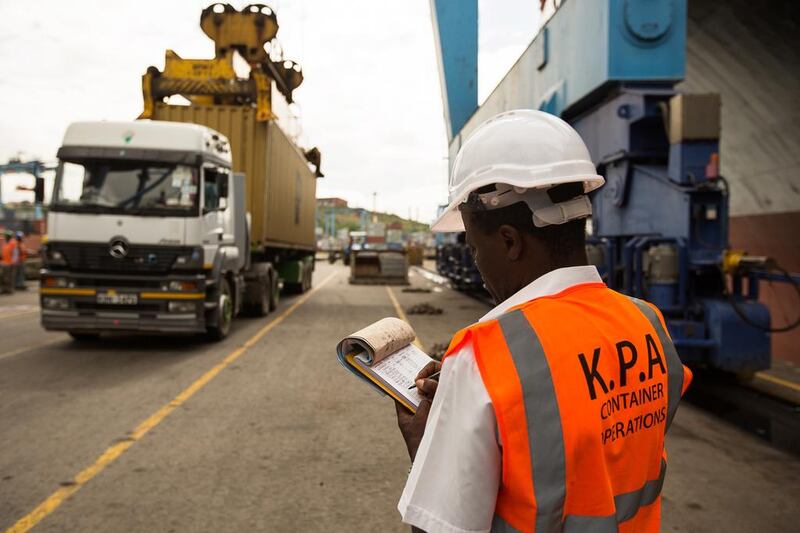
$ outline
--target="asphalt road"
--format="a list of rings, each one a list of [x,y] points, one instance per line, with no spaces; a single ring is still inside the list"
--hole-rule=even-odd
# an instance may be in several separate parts
[[[344,269],[319,265],[314,284],[328,283],[299,304],[297,297],[282,300],[277,311],[265,319],[239,319],[230,338],[216,345],[192,338],[109,336],[94,344],[76,344],[65,335],[44,333],[30,307],[35,301],[34,291],[0,300],[0,492],[0,529],[8,528],[60,489],[80,488],[44,516],[35,529],[47,531],[269,531],[402,530],[394,507],[409,464],[394,422],[393,407],[341,372],[333,354],[337,337],[379,317],[395,313],[390,298],[364,298],[363,305],[346,307]],[[133,431],[276,319],[281,321],[139,439],[130,441]],[[121,442],[132,444],[85,484],[75,484],[75,475],[96,464],[103,453]],[[352,296],[375,291],[365,286],[348,292]]]
[[[410,464],[395,424],[393,404],[370,391],[338,366],[333,349],[341,336],[379,318],[396,314],[395,298],[403,309],[424,301],[445,309],[442,315],[409,316],[424,346],[446,342],[454,331],[483,315],[486,306],[414,275],[413,283],[433,290],[429,293],[407,293],[398,288],[348,285],[345,268],[318,263],[313,293],[281,300],[279,310],[264,319],[238,319],[231,336],[219,344],[195,338],[108,336],[95,343],[77,344],[64,334],[43,332],[38,321],[35,290],[0,298],[0,532],[17,524],[20,532],[34,524],[36,531],[406,531],[395,508]],[[800,520],[796,497],[800,490],[800,463],[794,458],[687,405],[680,410],[669,439],[670,465],[664,492],[664,531],[787,531]]]

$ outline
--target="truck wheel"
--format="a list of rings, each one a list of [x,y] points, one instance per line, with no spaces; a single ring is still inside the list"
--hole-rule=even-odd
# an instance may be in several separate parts
[[[210,339],[216,341],[224,339],[230,331],[231,325],[233,318],[233,302],[230,287],[228,281],[223,278],[220,282],[217,306],[215,310],[216,318],[216,325],[208,327],[207,334]]]
[[[273,272],[270,277],[269,298],[269,311],[273,311],[277,308],[280,296],[279,279],[277,273]]]
[[[69,331],[68,333],[72,339],[78,342],[90,342],[95,341],[100,338],[100,333],[93,333],[83,332]]]
[[[312,277],[313,273],[311,268],[307,267],[304,274],[303,291],[301,292],[306,292],[312,288]]]
[[[271,301],[272,297],[271,292],[272,291],[270,277],[267,281],[262,287],[261,292],[261,297],[258,304],[256,311],[258,316],[265,316],[272,310]]]
[[[248,314],[257,317],[262,317],[267,315],[272,310],[271,303],[271,276],[268,276],[264,283],[259,283],[258,290],[258,300],[248,306]]]

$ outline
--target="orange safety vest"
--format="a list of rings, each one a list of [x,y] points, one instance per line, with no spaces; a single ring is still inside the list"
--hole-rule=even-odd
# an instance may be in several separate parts
[[[682,395],[691,380],[691,372],[682,365],[659,312],[650,304],[612,291],[600,282],[573,286],[557,294],[538,298],[519,306],[496,319],[471,326],[457,333],[444,357],[454,354],[464,343],[471,341],[480,375],[493,404],[502,448],[502,474],[492,526],[492,532],[659,531],[660,522],[660,494],[666,467],[664,438]]]
[[[17,246],[16,240],[12,237],[11,239],[6,241],[2,246],[2,264],[10,265],[14,264],[13,259],[13,251]]]

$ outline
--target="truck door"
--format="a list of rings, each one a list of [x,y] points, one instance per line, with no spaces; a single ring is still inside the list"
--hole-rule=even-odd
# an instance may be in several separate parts
[[[205,166],[203,170],[203,215],[202,224],[203,244],[206,251],[206,262],[213,258],[217,248],[232,241],[233,237],[229,214],[228,203],[229,179],[230,175],[227,169],[213,166]]]

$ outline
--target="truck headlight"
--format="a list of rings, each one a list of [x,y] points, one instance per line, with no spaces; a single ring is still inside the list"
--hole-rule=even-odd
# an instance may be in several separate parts
[[[165,291],[177,292],[188,291],[196,291],[198,288],[197,282],[191,281],[171,280],[173,281],[164,282],[162,285],[162,289]]]
[[[168,308],[169,312],[176,313],[194,313],[196,309],[196,303],[194,302],[172,301],[168,303]]]
[[[44,266],[66,266],[67,264],[66,259],[63,253],[59,251],[54,249],[49,245],[45,245],[42,255],[43,259]]]
[[[42,301],[42,306],[47,309],[60,310],[65,310],[69,309],[69,301],[66,299],[60,298],[44,297]]]
[[[69,282],[66,278],[49,276],[47,276],[42,278],[41,283],[42,287],[51,288],[58,288],[73,287],[74,283]]]
[[[172,265],[174,269],[201,269],[203,265],[203,251],[201,247],[195,247],[189,253],[178,255]]]

